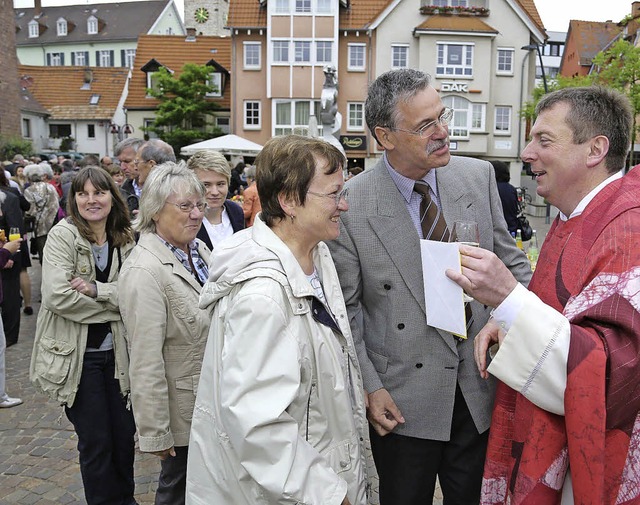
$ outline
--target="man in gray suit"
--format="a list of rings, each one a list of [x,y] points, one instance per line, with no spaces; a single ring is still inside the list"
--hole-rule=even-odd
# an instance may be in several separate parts
[[[452,116],[430,83],[430,76],[418,70],[402,69],[385,73],[371,84],[365,106],[367,126],[386,153],[375,167],[348,181],[350,210],[342,215],[340,239],[330,244],[345,298],[368,397],[374,456],[380,477],[381,505],[422,505],[431,503],[438,475],[446,504],[478,504],[495,384],[480,378],[473,361],[473,337],[487,322],[490,310],[475,301],[470,303],[474,318],[465,341],[427,324],[419,239],[423,237],[420,205],[423,197],[413,189],[417,180],[429,185],[429,196],[443,214],[449,228],[457,219],[478,222],[481,247],[495,252],[519,281],[527,286],[531,273],[527,260],[508,233],[491,165],[483,161],[449,155],[448,125]]]

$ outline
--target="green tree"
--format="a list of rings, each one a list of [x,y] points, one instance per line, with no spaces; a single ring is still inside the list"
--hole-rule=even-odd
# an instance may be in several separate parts
[[[154,86],[147,89],[147,93],[160,101],[153,124],[143,130],[154,132],[163,140],[171,145],[177,155],[183,146],[202,140],[222,135],[221,129],[211,126],[212,113],[218,109],[218,105],[207,98],[207,94],[217,91],[215,87],[208,83],[212,70],[210,66],[185,63],[180,74],[176,76],[163,67],[153,74]]]
[[[638,127],[636,117],[640,112],[640,48],[620,38],[612,46],[594,56],[593,63],[595,70],[592,74],[592,83],[616,89],[629,97],[633,111],[632,142],[635,143]],[[630,155],[630,166],[634,166],[634,153],[632,148]]]

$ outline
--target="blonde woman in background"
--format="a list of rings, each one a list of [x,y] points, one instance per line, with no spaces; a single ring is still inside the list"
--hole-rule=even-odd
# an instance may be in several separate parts
[[[241,206],[227,199],[231,171],[228,163],[224,156],[216,151],[202,150],[197,152],[188,160],[188,168],[192,169],[205,188],[207,206],[202,224],[197,236],[212,250],[218,243],[238,231],[244,229],[244,216]]]

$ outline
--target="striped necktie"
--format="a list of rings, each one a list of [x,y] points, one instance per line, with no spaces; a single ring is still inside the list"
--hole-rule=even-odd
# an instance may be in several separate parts
[[[431,197],[429,185],[421,181],[417,181],[414,186],[414,191],[421,195],[422,199],[420,205],[420,222],[424,239],[439,241],[448,242],[450,238],[450,233],[443,215],[440,209]],[[472,309],[469,303],[465,303],[466,329],[469,330],[473,321]],[[462,339],[456,337],[457,342]]]
[[[450,234],[444,217],[437,204],[431,197],[430,192],[430,187],[425,183],[419,181],[415,183],[414,190],[422,196],[422,200],[420,204],[420,221],[424,239],[448,242]]]

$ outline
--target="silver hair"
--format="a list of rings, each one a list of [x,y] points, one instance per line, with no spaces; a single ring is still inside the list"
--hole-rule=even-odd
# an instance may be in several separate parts
[[[193,171],[188,169],[183,160],[179,162],[166,162],[159,165],[152,170],[144,184],[139,205],[139,212],[132,224],[135,231],[142,233],[155,233],[156,225],[154,218],[162,209],[171,195],[173,194],[188,198],[196,195],[203,199],[205,198],[205,189],[203,185],[198,179]]]
[[[142,160],[147,161],[153,160],[157,164],[161,164],[167,162],[176,162],[176,157],[172,147],[167,143],[159,139],[150,139],[141,146],[138,151]]]
[[[248,178],[255,179],[256,175],[256,166],[254,165],[249,165],[245,167],[244,172],[245,176]]]
[[[231,170],[228,162],[224,156],[219,152],[211,150],[199,150],[191,156],[187,163],[187,167],[192,170],[196,170],[211,171],[219,174],[225,177],[228,185],[231,177]]]
[[[143,139],[131,137],[125,139],[121,141],[115,146],[114,151],[114,156],[117,157],[127,148],[132,148],[136,153],[142,144],[143,145],[145,142]]]
[[[24,169],[23,175],[27,178],[29,182],[33,183],[34,182],[38,182],[42,181],[42,178],[44,174],[44,170],[42,165],[36,164],[28,164]]]
[[[43,175],[45,175],[50,179],[52,179],[54,174],[51,165],[45,162],[41,162],[40,165],[43,169]]]
[[[375,128],[378,126],[392,129],[396,127],[399,118],[398,103],[408,101],[418,93],[431,85],[431,76],[427,73],[415,69],[404,68],[385,72],[370,84],[365,104],[365,117],[368,128],[376,140]]]

